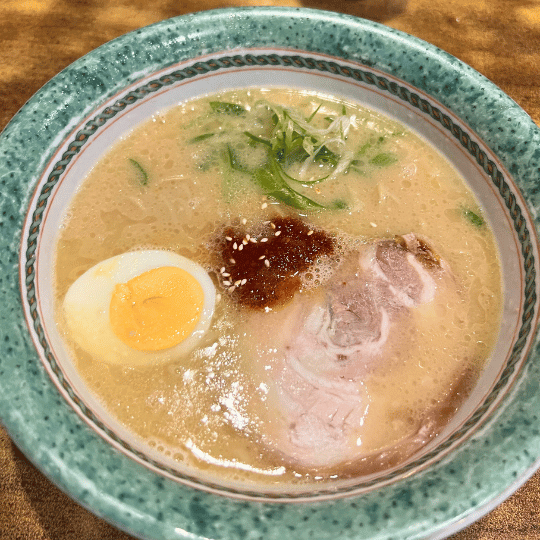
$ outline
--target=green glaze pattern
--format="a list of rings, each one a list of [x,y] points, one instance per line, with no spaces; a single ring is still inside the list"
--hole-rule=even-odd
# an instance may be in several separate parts
[[[78,416],[59,393],[38,358],[22,314],[18,274],[22,230],[29,202],[42,172],[51,159],[61,170],[104,123],[125,107],[166,85],[200,74],[202,69],[228,69],[219,62],[258,62],[244,51],[252,47],[305,51],[334,57],[323,65],[301,65],[297,69],[343,69],[338,59],[359,63],[358,77],[373,77],[373,84],[420,109],[456,137],[483,169],[503,196],[522,245],[527,300],[520,339],[498,386],[502,388],[514,374],[514,365],[531,334],[536,310],[536,233],[527,229],[520,206],[508,188],[503,172],[477,145],[481,140],[516,181],[534,215],[540,207],[540,131],[519,107],[478,73],[432,46],[386,27],[343,15],[318,11],[272,8],[255,8],[208,12],[165,21],[114,40],[73,64],[53,79],[28,102],[7,127],[0,139],[1,189],[0,242],[3,253],[0,287],[3,309],[0,315],[0,417],[16,443],[44,473],[83,505],[128,532],[146,539],[331,539],[394,539],[438,538],[478,517],[527,478],[539,464],[540,431],[538,427],[540,371],[537,342],[510,391],[493,415],[463,443],[434,464],[405,479],[355,497],[306,503],[250,502],[205,493],[156,474],[112,448]],[[52,174],[33,211],[27,250],[22,259],[27,265],[21,293],[32,301],[34,250],[32,244],[39,232],[40,215],[57,180]],[[67,153],[54,156],[59,144],[89,115],[94,119],[75,133]],[[375,74],[376,70],[419,89],[418,95]],[[182,61],[203,58],[181,72],[166,70]],[[431,103],[439,103],[463,120],[461,127]],[[92,117],[95,108],[117,94],[115,105]],[[160,71],[152,83],[137,88],[138,78]],[[286,52],[267,61],[294,61],[294,55]],[[44,348],[48,346],[35,316],[34,325]],[[51,354],[47,359],[54,373],[56,361]],[[135,90],[122,91],[131,84]],[[225,59],[220,53],[231,51]]]
[[[367,69],[356,69],[331,61],[295,55],[274,54],[251,54],[219,57],[197,62],[183,69],[176,69],[130,91],[88,121],[83,128],[75,133],[66,150],[52,166],[52,171],[41,189],[29,227],[30,231],[25,257],[26,298],[36,334],[50,368],[60,385],[67,393],[74,406],[90,423],[133,456],[174,477],[216,489],[221,487],[186,475],[151,458],[130,445],[100,420],[66,379],[47,341],[39,313],[35,282],[36,266],[36,252],[45,209],[56,185],[72,161],[84,145],[90,143],[93,135],[110,120],[152,94],[166,87],[213,72],[251,67],[272,66],[293,67],[299,70],[315,70],[325,73],[331,73],[375,86],[381,92],[387,92],[407,102],[435,120],[457,140],[472,155],[501,195],[504,202],[509,211],[522,246],[525,275],[525,306],[520,337],[517,341],[496,386],[466,423],[432,451],[391,472],[366,481],[361,481],[346,489],[340,489],[339,494],[372,487],[407,474],[440,455],[464,436],[481,421],[513,375],[515,366],[521,359],[521,353],[529,338],[536,306],[535,287],[536,269],[530,235],[523,213],[502,173],[469,133],[460,127],[447,115],[424,98],[400,85]],[[243,489],[240,493],[261,499],[261,494]],[[311,496],[335,493],[335,488],[325,492],[319,489]],[[272,498],[295,498],[288,494],[276,495]],[[223,491],[232,493],[230,488]]]

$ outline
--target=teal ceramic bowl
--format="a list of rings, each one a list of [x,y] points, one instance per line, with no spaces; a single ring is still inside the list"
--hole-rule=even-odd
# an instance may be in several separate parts
[[[538,469],[540,454],[540,361],[536,331],[538,312],[538,232],[540,203],[540,131],[522,109],[481,75],[449,55],[424,42],[378,24],[335,13],[299,9],[255,8],[205,12],[165,21],[118,38],[82,58],[51,80],[23,107],[0,136],[1,190],[0,241],[2,248],[0,335],[0,417],[17,446],[59,487],[97,515],[137,537],[154,540],[311,539],[409,539],[442,538],[474,521],[501,502]],[[105,149],[127,130],[156,111],[190,97],[226,88],[273,84],[308,88],[351,98],[400,120],[432,143],[458,169],[477,196],[496,235],[502,261],[505,297],[500,337],[489,364],[469,399],[442,435],[411,461],[381,474],[329,486],[314,493],[284,490],[267,492],[240,485],[226,485],[173,465],[139,444],[101,409],[71,367],[52,314],[52,267],[55,237],[65,210],[82,179]]]

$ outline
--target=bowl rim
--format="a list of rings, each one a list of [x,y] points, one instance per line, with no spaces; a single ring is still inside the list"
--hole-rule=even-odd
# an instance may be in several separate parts
[[[0,204],[13,214],[6,247],[10,255],[2,264],[5,273],[12,272],[18,257],[21,224],[37,173],[50,155],[13,156],[13,146],[21,136],[51,151],[77,118],[83,118],[99,98],[103,102],[144,75],[164,68],[163,60],[170,59],[170,66],[183,59],[231,49],[231,28],[243,39],[242,48],[257,37],[246,37],[242,26],[249,23],[260,29],[282,29],[292,21],[304,29],[316,27],[327,37],[333,32],[356,38],[363,46],[345,48],[344,36],[338,45],[305,35],[299,38],[303,49],[369,65],[377,62],[378,69],[417,87],[453,111],[459,106],[462,119],[477,133],[514,175],[531,209],[540,208],[531,188],[540,167],[540,131],[524,111],[504,93],[476,71],[432,45],[382,25],[341,14],[308,9],[259,7],[216,10],[177,17],[131,32],[104,45],[70,65],[35,94],[14,117],[0,137],[0,157],[19,160],[19,175],[8,179],[11,184],[24,173],[33,181]],[[119,455],[85,425],[56,392],[42,366],[33,364],[36,354],[25,330],[20,309],[15,303],[18,282],[6,294],[6,309],[1,318],[6,338],[15,335],[17,340],[2,341],[0,417],[16,445],[56,484],[83,505],[121,529],[144,538],[181,538],[187,530],[190,538],[204,538],[209,531],[197,521],[196,514],[212,516],[222,527],[235,516],[243,513],[244,524],[252,523],[267,503],[248,503],[219,498],[159,477]],[[381,509],[396,501],[404,508],[412,502],[417,521],[407,532],[395,518],[381,534],[405,538],[434,537],[459,530],[488,511],[530,477],[540,464],[538,453],[540,434],[533,426],[539,400],[532,395],[536,371],[534,363],[530,362],[498,414],[482,431],[435,467],[388,489],[353,500],[317,504],[318,519],[314,522],[312,505],[281,506],[269,520],[273,529],[266,539],[285,535],[289,524],[309,516],[311,529],[322,533],[320,520],[334,519],[342,523],[353,513],[381,514]],[[440,489],[456,493],[457,461],[482,479],[496,464],[487,459],[477,460],[482,448],[508,437],[508,425],[514,425],[515,445],[506,443],[507,461],[482,490],[471,487],[459,509],[439,508],[441,500],[428,505],[423,497]],[[168,498],[160,519],[150,504],[135,498],[133,488],[123,490],[131,496],[121,500],[112,488],[108,477],[112,467],[138,478],[138,489],[153,490],[152,497]],[[417,68],[420,56],[422,64],[455,77],[457,87],[481,88],[486,99],[472,106],[457,96],[458,92],[443,88]],[[72,430],[71,440],[79,450],[66,457],[67,450],[45,446],[43,433],[54,425],[59,431]],[[507,140],[512,131],[527,135],[530,149],[517,154]],[[505,137],[493,132],[491,109],[504,113]],[[88,452],[98,453],[104,464],[101,470],[87,461]],[[7,374],[20,377],[25,384],[3,384]],[[357,522],[349,532],[351,538],[363,538]],[[51,407],[45,421],[35,413],[43,406]],[[63,121],[52,117],[51,113],[64,110]],[[104,56],[114,60],[110,65],[98,61]],[[77,96],[62,90],[75,86]],[[47,100],[55,105],[49,110],[42,104]],[[377,538],[373,524],[368,537]],[[228,528],[220,538],[233,537]],[[136,61],[129,57],[134,52],[140,53]],[[15,352],[27,361],[18,363]],[[519,405],[524,399],[530,410]],[[98,82],[107,77],[107,86]],[[370,43],[361,42],[368,35]],[[96,83],[89,89],[88,80]],[[27,393],[20,389],[32,386]],[[293,48],[294,42],[283,45]]]

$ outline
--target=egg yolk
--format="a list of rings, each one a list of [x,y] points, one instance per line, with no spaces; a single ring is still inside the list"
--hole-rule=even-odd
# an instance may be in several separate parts
[[[192,333],[201,316],[204,300],[204,293],[201,285],[189,272],[177,267],[160,267],[145,272],[124,283],[115,285],[110,304],[110,321],[113,332],[127,345],[134,349],[144,351],[157,351],[172,347],[180,343]]]

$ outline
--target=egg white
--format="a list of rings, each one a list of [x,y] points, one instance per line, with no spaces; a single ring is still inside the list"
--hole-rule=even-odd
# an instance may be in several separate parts
[[[71,337],[79,346],[96,360],[112,364],[119,364],[130,366],[170,361],[188,352],[194,348],[210,327],[215,305],[215,288],[211,279],[207,273],[200,265],[189,259],[171,252],[156,250],[145,250],[125,253],[100,262],[80,276],[69,288],[63,303],[64,316]],[[191,274],[201,284],[204,294],[203,309],[199,320],[192,334],[176,346],[160,351],[139,351],[128,346],[115,335],[110,324],[109,307],[114,289],[117,284],[124,283],[144,272],[164,266],[172,266],[180,268]]]

